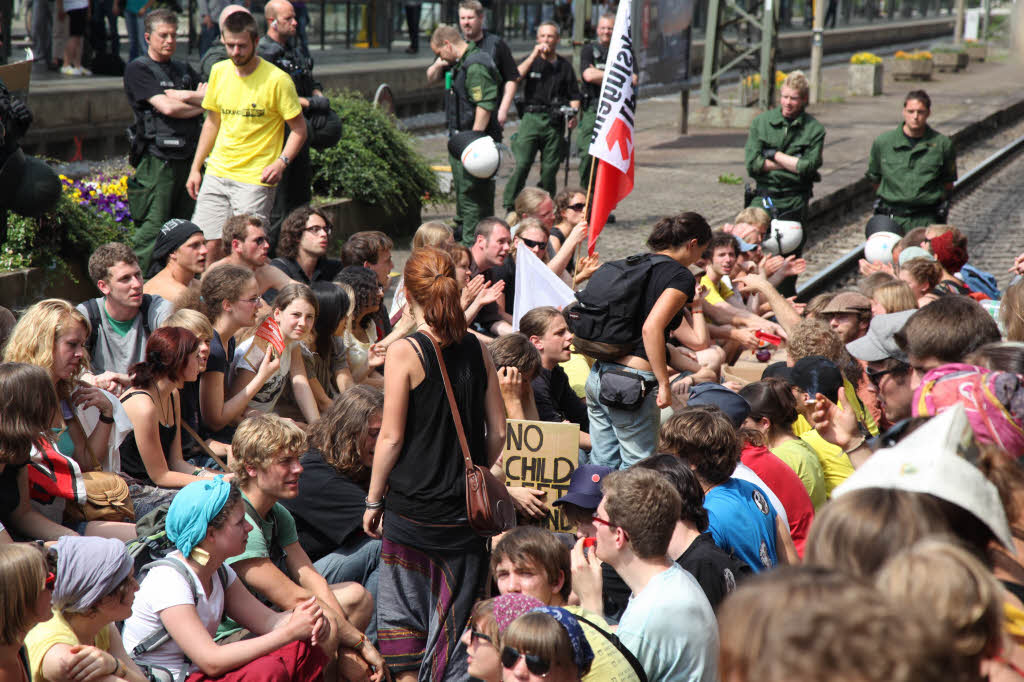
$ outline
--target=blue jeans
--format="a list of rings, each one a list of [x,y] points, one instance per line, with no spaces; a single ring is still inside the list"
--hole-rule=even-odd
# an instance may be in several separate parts
[[[653,390],[647,395],[642,405],[636,410],[630,411],[612,408],[600,402],[601,376],[609,370],[624,370],[638,375],[648,381],[655,381],[653,372],[633,369],[615,363],[595,361],[585,385],[592,448],[590,454],[590,463],[620,469],[624,469],[649,456],[655,454],[660,424],[660,412],[656,405],[657,391]]]
[[[201,24],[202,27],[199,38],[199,53],[201,58],[204,55],[218,38],[220,34],[219,27],[215,25],[211,27],[207,27]]]
[[[129,62],[143,55],[147,54],[148,48],[144,38],[145,32],[144,22],[146,17],[138,15],[136,12],[131,12],[125,11],[124,17],[129,40]]]
[[[348,541],[333,552],[322,557],[314,563],[314,569],[330,584],[345,582],[357,582],[368,590],[376,603],[378,596],[378,579],[382,544],[381,540],[362,536]],[[375,608],[366,632],[367,637],[372,641],[376,641],[377,629],[377,612]]]

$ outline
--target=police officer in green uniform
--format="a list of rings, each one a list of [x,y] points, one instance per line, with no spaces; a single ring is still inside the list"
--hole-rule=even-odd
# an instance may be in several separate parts
[[[302,49],[297,39],[298,25],[293,5],[287,0],[271,0],[265,5],[264,12],[268,27],[266,33],[260,40],[257,47],[258,55],[291,76],[305,114],[308,118],[330,110],[330,100],[323,95],[320,83],[313,78],[313,61]],[[276,244],[281,223],[291,211],[310,202],[312,198],[311,185],[313,174],[310,156],[310,146],[308,138],[300,153],[290,161],[279,183],[270,218],[271,226],[267,233],[273,248]],[[286,137],[289,131],[285,125]]]
[[[147,53],[129,63],[124,72],[124,87],[135,117],[130,160],[137,170],[127,183],[127,198],[136,229],[131,243],[144,273],[148,270],[151,252],[161,228],[170,218],[190,218],[196,203],[188,194],[186,184],[203,122],[202,98],[205,90],[197,89],[200,83],[198,74],[186,63],[172,59],[176,46],[178,18],[171,10],[159,9],[150,12],[145,19]]]
[[[745,148],[745,164],[748,174],[757,184],[752,191],[748,189],[745,205],[765,209],[775,218],[804,222],[813,184],[821,179],[818,171],[822,163],[822,151],[825,134],[824,126],[805,111],[809,93],[809,83],[801,71],[792,71],[783,82],[780,91],[780,106],[756,117],[751,126]]]
[[[449,137],[459,132],[474,130],[485,132],[497,142],[501,137],[501,126],[498,122],[496,114],[500,99],[499,85],[500,78],[491,57],[472,43],[465,41],[457,29],[443,23],[436,28],[431,39],[431,48],[439,59],[451,65],[446,77],[445,105]],[[495,192],[495,179],[480,179],[468,173],[457,158],[449,155],[456,198],[456,232],[467,246],[472,244],[477,223],[483,218],[493,215]]]
[[[956,159],[952,141],[927,125],[931,101],[925,90],[914,90],[906,96],[903,111],[903,123],[896,129],[881,134],[872,144],[866,176],[876,187],[875,213],[890,216],[905,232],[916,227],[946,222],[948,211],[948,197],[957,178]]]
[[[555,196],[557,171],[568,151],[563,138],[563,122],[571,130],[577,123],[575,115],[565,119],[559,109],[567,104],[578,113],[581,97],[575,73],[569,61],[555,53],[559,38],[559,28],[552,22],[542,22],[537,29],[537,43],[532,52],[518,66],[521,78],[525,79],[523,100],[525,105],[518,132],[512,140],[512,150],[517,164],[504,190],[503,207],[511,212],[516,197],[525,185],[528,174],[538,150],[541,152],[541,176],[539,186]]]

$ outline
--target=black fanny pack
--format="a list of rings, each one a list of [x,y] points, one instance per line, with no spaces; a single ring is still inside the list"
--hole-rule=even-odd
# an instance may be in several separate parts
[[[645,380],[642,376],[624,369],[607,370],[601,375],[599,401],[603,404],[612,408],[630,411],[634,411],[640,408],[650,391],[657,388],[657,381]]]

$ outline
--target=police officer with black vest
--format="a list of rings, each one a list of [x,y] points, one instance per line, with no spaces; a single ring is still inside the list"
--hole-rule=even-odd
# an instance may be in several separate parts
[[[131,146],[130,161],[137,171],[127,182],[128,202],[136,228],[132,244],[144,273],[148,267],[152,250],[163,223],[172,218],[190,218],[196,206],[185,187],[200,134],[203,120],[202,99],[206,89],[198,74],[186,63],[173,60],[177,39],[178,17],[168,9],[157,9],[148,13],[145,19],[145,37],[148,47],[147,53],[128,64],[124,76],[124,87],[134,114],[135,122],[129,133]]]
[[[292,77],[305,116],[311,140],[315,133],[309,119],[318,114],[326,114],[330,109],[330,100],[323,95],[320,84],[313,78],[313,60],[302,51],[297,38],[298,24],[293,5],[287,0],[272,0],[265,5],[264,11],[267,24],[267,33],[260,39],[257,49],[258,55],[287,73]],[[311,185],[313,174],[310,157],[310,145],[308,141],[295,159],[291,160],[279,183],[270,219],[271,225],[268,234],[271,244],[275,246],[282,220],[294,209],[309,203],[312,198]]]
[[[576,126],[581,97],[575,73],[570,62],[556,53],[559,37],[559,28],[553,22],[542,22],[537,29],[537,42],[533,50],[519,65],[520,76],[525,81],[520,126],[511,146],[517,164],[504,190],[503,207],[511,212],[516,197],[523,188],[537,152],[541,151],[541,169],[539,185],[553,197],[556,193],[557,171],[569,151],[562,134],[566,124],[570,130]]]
[[[500,77],[490,56],[472,43],[465,41],[456,28],[442,24],[435,29],[431,39],[431,48],[442,62],[447,65],[445,105],[449,138],[461,132],[474,131],[485,133],[495,141],[500,140],[502,128],[496,117],[500,96],[498,84]],[[467,246],[472,244],[477,223],[483,218],[493,215],[495,184],[494,178],[483,179],[470,174],[456,155],[449,153],[456,196],[456,232]]]

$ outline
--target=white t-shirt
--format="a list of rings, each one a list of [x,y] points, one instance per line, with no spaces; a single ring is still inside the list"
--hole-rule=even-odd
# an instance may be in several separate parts
[[[645,670],[649,680],[680,682],[715,682],[717,678],[717,663],[719,644],[717,622],[713,611],[702,589],[692,575],[673,562],[669,568],[652,578],[640,594],[632,596],[618,626],[617,634],[623,644],[634,654]]]
[[[287,344],[281,358],[280,366],[277,372],[268,379],[249,403],[247,407],[266,413],[273,412],[277,402],[284,390],[286,382],[290,379],[290,368],[292,357],[292,350],[297,342],[293,341]],[[234,370],[242,369],[257,373],[258,365],[254,367],[245,357],[251,347],[256,336],[244,340],[236,349],[232,363]],[[264,357],[259,353],[260,360]]]
[[[125,622],[122,636],[125,650],[130,653],[140,642],[162,626],[159,615],[164,609],[183,604],[195,605],[199,618],[212,637],[216,632],[224,614],[225,596],[219,576],[214,576],[211,595],[206,595],[197,575],[186,563],[179,552],[174,552],[168,558],[182,562],[192,575],[198,588],[198,604],[193,601],[191,588],[185,578],[169,566],[158,566],[149,571],[136,594],[131,616]],[[136,660],[139,664],[156,665],[166,668],[176,677],[185,667],[185,655],[181,647],[173,639],[140,656]],[[225,565],[229,587],[237,577],[234,570]],[[198,666],[192,665],[189,670],[190,674],[198,670]]]

